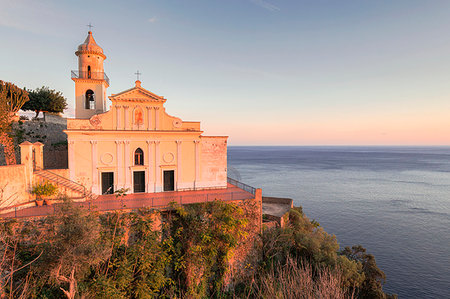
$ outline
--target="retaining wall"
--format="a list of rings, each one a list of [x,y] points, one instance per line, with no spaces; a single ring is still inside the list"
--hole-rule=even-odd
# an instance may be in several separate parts
[[[27,202],[31,200],[32,196],[29,192],[29,186],[27,186],[27,180],[26,178],[27,174],[25,165],[12,165],[8,166],[0,166],[0,209],[8,206],[15,205]]]

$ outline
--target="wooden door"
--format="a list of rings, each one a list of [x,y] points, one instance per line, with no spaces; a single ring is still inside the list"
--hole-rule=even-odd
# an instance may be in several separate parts
[[[164,191],[174,191],[174,170],[166,170],[162,173],[164,173]]]
[[[134,193],[146,192],[145,191],[145,171],[134,171],[133,174],[134,189]]]
[[[114,173],[112,172],[102,172],[101,176],[102,186],[102,194],[113,194],[114,192]]]

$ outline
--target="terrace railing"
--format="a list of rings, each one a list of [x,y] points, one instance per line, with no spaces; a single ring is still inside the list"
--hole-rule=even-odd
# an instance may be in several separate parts
[[[88,79],[103,80],[107,81],[108,86],[110,82],[108,76],[103,72],[96,72],[80,71],[72,70],[71,73],[71,78],[80,79]]]
[[[130,210],[144,208],[163,209],[170,208],[170,203],[174,202],[180,205],[210,202],[215,200],[226,201],[244,200],[254,198],[256,189],[252,187],[228,177],[228,183],[238,188],[231,188],[226,191],[222,189],[215,189],[200,191],[194,193],[188,192],[170,192],[148,193],[138,197],[132,195],[118,198],[114,195],[105,195],[101,198],[78,202],[74,202],[74,205],[96,211],[103,212],[118,210]],[[0,218],[17,218],[47,216],[54,214],[61,208],[57,203],[53,205],[25,208],[16,207],[9,209],[9,212],[0,214]]]
[[[244,200],[253,198],[253,196],[244,190],[231,192],[221,191],[196,194],[170,194],[160,193],[148,194],[148,197],[135,198],[131,197],[117,198],[112,194],[109,198],[78,202],[72,203],[76,206],[90,210],[94,210],[99,212],[103,212],[119,210],[130,210],[143,208],[160,209],[170,208],[172,201],[179,205],[210,202],[216,200],[225,201]],[[16,208],[9,212],[0,215],[1,218],[15,218],[38,217],[51,215],[57,213],[60,207],[57,203],[52,205],[35,207],[20,209]]]
[[[257,189],[253,187],[238,181],[229,177],[227,177],[227,179],[228,183],[229,183],[252,194],[255,195],[256,190]]]

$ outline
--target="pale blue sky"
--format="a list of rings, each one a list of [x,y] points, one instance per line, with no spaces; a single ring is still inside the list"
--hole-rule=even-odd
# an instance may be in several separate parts
[[[12,82],[21,87],[34,88],[45,85],[63,92],[73,107],[74,85],[70,78],[70,70],[77,68],[76,47],[85,40],[88,29],[85,24],[92,23],[94,37],[106,54],[105,70],[112,81],[107,94],[120,92],[134,85],[136,70],[141,70],[143,87],[167,98],[167,112],[187,120],[200,120],[207,134],[230,135],[230,144],[445,144],[450,145],[450,1],[345,1],[329,0],[292,1],[272,0],[94,1],[0,0],[0,34],[2,38],[0,50],[0,79]]]

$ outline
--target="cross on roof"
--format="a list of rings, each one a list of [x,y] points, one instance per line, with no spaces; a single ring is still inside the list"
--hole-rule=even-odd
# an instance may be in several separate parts
[[[139,77],[142,73],[141,74],[138,70],[136,73],[134,73],[137,77],[138,82],[139,81]]]
[[[89,31],[91,31],[91,28],[95,26],[91,25],[91,21],[88,25],[85,26],[89,27]]]

